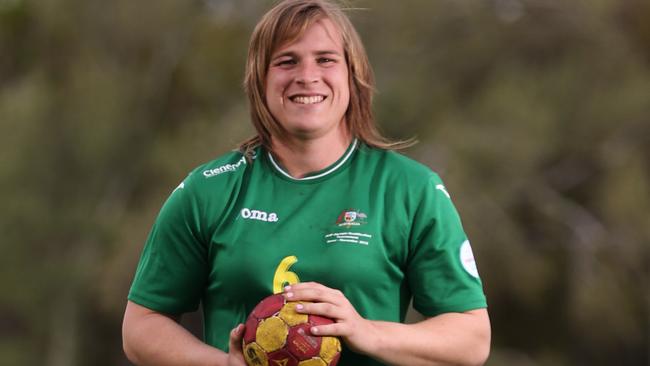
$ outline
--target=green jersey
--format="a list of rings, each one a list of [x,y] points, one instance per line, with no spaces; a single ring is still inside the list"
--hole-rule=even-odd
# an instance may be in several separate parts
[[[178,314],[196,310],[201,302],[203,308],[205,342],[227,352],[230,329],[245,321],[252,308],[262,299],[279,291],[288,283],[314,281],[342,291],[362,317],[367,319],[402,322],[411,298],[415,309],[428,317],[447,312],[460,312],[487,306],[470,246],[450,197],[439,177],[428,168],[395,152],[371,148],[355,140],[340,159],[329,167],[300,179],[291,178],[264,148],[258,148],[254,159],[249,163],[240,152],[232,152],[196,169],[174,190],[161,210],[146,243],[129,296],[130,301],[163,313]],[[344,349],[339,365],[381,365],[375,361]]]

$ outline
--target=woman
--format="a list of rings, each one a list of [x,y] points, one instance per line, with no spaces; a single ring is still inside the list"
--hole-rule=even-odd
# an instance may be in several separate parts
[[[124,348],[128,357],[136,364],[175,365],[244,365],[241,346],[245,318],[258,301],[272,293],[283,293],[287,299],[311,301],[298,311],[334,318],[336,323],[312,328],[312,334],[341,336],[346,347],[338,365],[478,365],[484,363],[489,352],[490,330],[485,299],[468,241],[450,197],[438,176],[423,166],[390,150],[401,145],[389,142],[376,131],[371,111],[373,81],[370,67],[358,35],[339,7],[325,0],[288,0],[280,2],[261,19],[251,37],[245,82],[257,135],[241,145],[240,149],[195,169],[166,201],[148,239],[129,296],[123,327]],[[195,310],[200,302],[204,306],[205,344],[177,324],[180,314]],[[428,317],[417,324],[402,324],[411,297],[415,308]]]

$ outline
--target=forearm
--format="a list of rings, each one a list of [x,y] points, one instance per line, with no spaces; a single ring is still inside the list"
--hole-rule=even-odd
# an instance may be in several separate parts
[[[137,365],[154,365],[158,366],[175,365],[218,366],[227,364],[227,354],[202,342],[179,324],[173,319],[164,315],[150,311],[134,303],[128,303],[125,315],[123,329],[123,344],[125,352],[130,361]]]
[[[392,365],[416,366],[420,365],[437,366],[475,366],[484,364],[489,353],[491,332],[487,310],[481,309],[458,313],[445,313],[414,324],[407,325],[398,323],[366,320],[357,312],[341,291],[313,282],[286,285],[284,295],[288,300],[303,302],[295,307],[297,312],[323,316],[336,320],[333,324],[318,325],[309,330],[314,334],[320,335],[340,336],[351,350]]]
[[[465,365],[469,366],[482,365],[488,357],[490,345],[490,326],[486,310],[477,310],[472,312],[443,314],[415,324],[403,324],[387,322],[371,322],[374,331],[375,347],[368,352],[370,356],[390,365],[406,365],[410,366],[425,365]]]

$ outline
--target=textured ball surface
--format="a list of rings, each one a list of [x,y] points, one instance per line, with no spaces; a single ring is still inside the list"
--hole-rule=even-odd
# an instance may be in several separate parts
[[[281,294],[270,296],[264,299],[253,309],[246,322],[246,329],[243,339],[243,352],[248,366],[335,366],[340,358],[341,348],[340,340],[336,337],[311,335],[310,328],[314,326],[334,323],[331,319],[318,316],[297,313],[295,307],[299,302],[287,302]]]

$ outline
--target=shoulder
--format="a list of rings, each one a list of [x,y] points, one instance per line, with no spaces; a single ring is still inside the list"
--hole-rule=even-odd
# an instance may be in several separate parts
[[[240,181],[249,167],[250,163],[242,153],[238,151],[231,151],[203,164],[199,165],[190,172],[185,180],[181,184],[186,188],[198,193],[208,190],[214,192],[215,188],[223,189]]]
[[[232,151],[197,167],[191,174],[198,175],[203,178],[208,179],[214,178],[224,174],[242,172],[246,167],[248,163],[243,153],[236,151]]]
[[[416,182],[428,182],[432,180],[440,181],[438,174],[429,167],[401,153],[391,150],[386,150],[374,148],[363,145],[359,148],[360,160],[364,160],[369,164],[375,165],[375,169],[379,170],[380,174],[389,177],[413,183]]]
[[[410,212],[415,212],[415,208],[420,206],[424,200],[430,203],[450,201],[450,196],[442,180],[436,171],[412,158],[395,151],[364,147],[360,151],[360,160],[364,174],[371,171],[371,185],[385,190],[395,199],[404,203]]]
[[[171,215],[181,214],[190,216],[196,219],[193,223],[198,226],[197,230],[205,235],[214,231],[216,227],[227,214],[230,206],[242,192],[242,188],[245,184],[246,175],[250,174],[251,164],[240,152],[232,151],[194,168],[183,181],[171,194],[163,207],[162,211]],[[207,240],[207,236],[203,236],[204,240]]]

